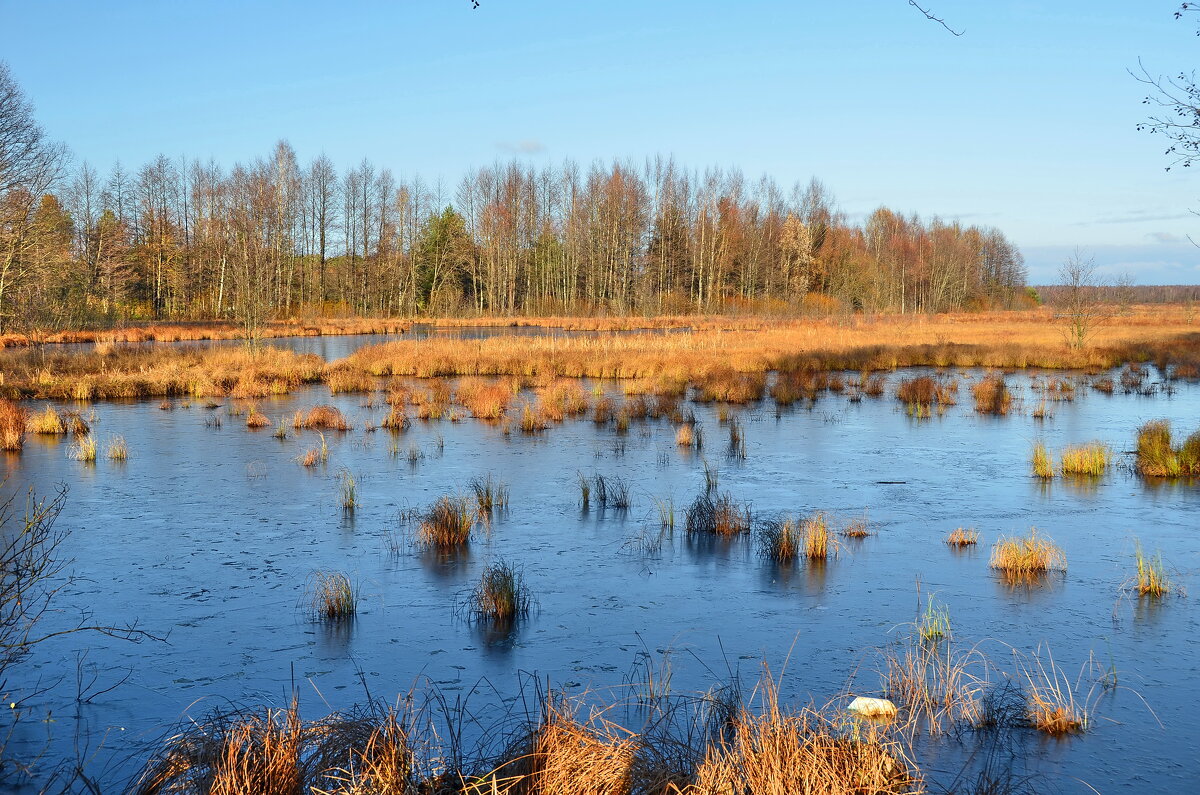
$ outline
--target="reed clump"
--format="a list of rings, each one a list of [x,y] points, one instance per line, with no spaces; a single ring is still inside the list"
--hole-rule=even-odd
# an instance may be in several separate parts
[[[391,404],[388,414],[381,423],[382,427],[396,433],[402,432],[408,429],[411,423],[407,414],[406,407],[402,404]]]
[[[28,428],[29,432],[41,435],[65,435],[68,431],[67,426],[59,412],[51,405],[47,404],[43,410],[34,414],[30,418]]]
[[[1172,433],[1169,422],[1165,420],[1157,420],[1146,423],[1137,432],[1136,467],[1139,473],[1146,477],[1178,478],[1183,477],[1200,477],[1200,431],[1193,433],[1180,447],[1173,446]]]
[[[98,448],[98,442],[93,434],[89,434],[76,440],[72,445],[68,453],[71,458],[75,460],[88,463],[95,462],[97,458]]]
[[[257,429],[271,426],[271,419],[264,414],[258,411],[257,407],[252,405],[249,409],[246,416],[246,427],[252,429]]]
[[[1140,541],[1135,541],[1136,578],[1134,588],[1137,594],[1141,596],[1161,597],[1167,594],[1171,589],[1172,585],[1167,576],[1161,553],[1157,551],[1153,557],[1148,557],[1144,554]]]
[[[489,474],[485,477],[476,477],[471,480],[470,487],[474,495],[479,514],[490,514],[496,509],[507,509],[509,500],[509,487],[503,482]]]
[[[962,547],[973,546],[977,544],[979,539],[979,532],[973,528],[965,528],[959,527],[952,531],[947,537],[945,541],[946,544],[953,547]]]
[[[359,598],[357,589],[346,573],[335,571],[319,571],[314,573],[310,590],[310,607],[315,616],[323,620],[341,620],[351,618],[356,614]]]
[[[483,620],[504,623],[510,623],[529,614],[532,603],[532,595],[522,572],[511,564],[504,561],[496,561],[484,570],[469,599],[469,613],[474,620]]]
[[[441,496],[421,518],[418,527],[418,539],[425,546],[436,549],[452,549],[468,543],[477,515],[477,511],[471,500],[463,496]]]
[[[683,424],[678,427],[675,437],[676,446],[688,448],[695,446],[695,433],[693,425],[689,424]]]
[[[991,553],[990,566],[1008,577],[1019,578],[1041,575],[1054,570],[1065,571],[1067,566],[1065,553],[1048,537],[1041,535],[1035,526],[1026,536],[1002,536],[995,544]]]
[[[28,409],[11,400],[0,399],[0,450],[19,452],[23,448],[26,429],[29,417]]]
[[[346,468],[342,468],[338,473],[339,493],[339,503],[344,512],[350,513],[354,512],[359,505],[357,487],[357,482],[350,470]]]
[[[1018,674],[1024,681],[1026,717],[1029,725],[1048,734],[1058,736],[1085,732],[1089,728],[1090,710],[1086,699],[1076,698],[1076,687],[1050,657],[1048,665],[1042,661],[1040,655],[1035,654],[1031,661],[1018,661]]]
[[[116,435],[109,439],[106,448],[106,455],[109,460],[116,461],[126,461],[128,458],[128,447],[126,441],[123,436]]]
[[[351,427],[343,413],[334,406],[325,404],[312,407],[306,412],[298,411],[293,415],[293,427],[298,429],[349,431]]]
[[[335,367],[328,370],[325,375],[325,381],[330,390],[331,394],[348,393],[362,393],[371,392],[375,386],[373,378],[363,372],[344,367]]]
[[[975,402],[975,410],[979,413],[1000,416],[1006,415],[1009,411],[1012,401],[1012,396],[1002,376],[993,374],[986,377],[972,387],[972,392]]]
[[[1043,441],[1039,440],[1034,445],[1032,453],[1032,464],[1034,476],[1045,479],[1051,479],[1055,477],[1055,471],[1051,455]]]
[[[697,497],[685,512],[685,526],[688,534],[712,535],[729,538],[750,532],[752,520],[750,504],[738,504],[728,492],[714,499],[706,493]]]
[[[1098,476],[1103,475],[1111,463],[1112,455],[1110,447],[1097,441],[1084,444],[1071,446],[1064,449],[1060,457],[1060,472],[1065,475]]]
[[[455,390],[455,399],[472,413],[475,418],[493,421],[502,419],[507,411],[513,397],[513,388],[497,380],[485,380],[481,378],[464,378],[458,384]]]
[[[897,387],[896,398],[905,405],[906,412],[911,416],[918,418],[929,418],[935,409],[940,414],[948,407],[956,403],[957,383],[941,383],[928,375],[901,381]]]
[[[839,549],[838,541],[830,533],[829,526],[824,513],[818,512],[802,520],[801,525],[801,534],[804,556],[811,561],[823,561],[832,556],[836,557]]]
[[[798,523],[790,517],[782,520],[770,520],[763,523],[759,531],[760,548],[764,556],[771,560],[781,564],[787,564],[793,562],[797,557],[802,544],[801,533]]]

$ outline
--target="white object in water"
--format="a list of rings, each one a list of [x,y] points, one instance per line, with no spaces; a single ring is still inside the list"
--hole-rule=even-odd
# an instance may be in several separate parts
[[[892,701],[880,698],[860,697],[855,698],[848,707],[849,711],[857,713],[867,717],[878,718],[887,718],[894,717],[897,713],[897,707]]]

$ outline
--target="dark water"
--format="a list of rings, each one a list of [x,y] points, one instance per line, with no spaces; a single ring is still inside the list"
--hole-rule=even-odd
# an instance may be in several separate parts
[[[399,437],[360,430],[384,412],[317,388],[259,405],[274,420],[301,407],[333,401],[355,421],[356,431],[328,435],[330,463],[310,471],[295,456],[318,441],[314,432],[281,442],[220,410],[223,428],[205,427],[201,405],[162,412],[155,403],[96,405],[98,438],[120,433],[130,445],[128,462],[85,464],[67,458],[68,443],[30,437],[23,454],[2,459],[7,492],[33,484],[43,493],[64,482],[71,492],[59,523],[72,531],[65,545],[79,579],[64,590],[46,627],[60,627],[86,609],[98,623],[132,622],[167,639],[134,644],[90,634],[50,640],[9,673],[8,693],[57,684],[5,714],[16,722],[9,753],[46,753],[43,765],[94,753],[91,768],[116,783],[133,774],[142,751],[176,721],[233,703],[285,704],[294,683],[312,717],[373,695],[390,698],[424,677],[451,693],[488,681],[484,702],[514,695],[518,671],[535,672],[561,688],[620,686],[641,651],[671,649],[676,691],[705,690],[733,668],[752,680],[765,659],[777,673],[788,657],[782,696],[793,703],[826,702],[854,679],[853,692],[878,695],[875,650],[897,637],[916,614],[917,586],[949,608],[956,638],[974,642],[1010,671],[1012,651],[1048,650],[1073,683],[1091,655],[1119,672],[1120,689],[1093,697],[1097,713],[1089,734],[1060,741],[1018,729],[1012,738],[1041,791],[1190,791],[1200,771],[1195,703],[1200,695],[1196,602],[1173,594],[1159,605],[1120,595],[1119,588],[1132,574],[1135,536],[1150,550],[1161,548],[1177,582],[1190,587],[1200,551],[1200,486],[1147,484],[1127,472],[1130,455],[1096,484],[1057,480],[1047,486],[1030,477],[1030,445],[1039,436],[1053,449],[1098,438],[1120,453],[1133,448],[1134,431],[1145,420],[1168,417],[1183,434],[1200,426],[1200,386],[1181,385],[1174,396],[1100,395],[1081,388],[1075,402],[1052,404],[1053,419],[1034,421],[1028,375],[1009,379],[1027,399],[1024,410],[1002,419],[976,415],[967,389],[945,416],[914,422],[889,398],[853,404],[841,395],[777,415],[772,402],[744,410],[747,459],[730,460],[714,406],[697,406],[709,462],[719,466],[720,489],[751,503],[758,518],[814,510],[868,514],[877,532],[823,567],[781,570],[759,558],[750,540],[717,545],[688,539],[682,530],[682,510],[704,486],[701,457],[678,448],[667,422],[634,423],[626,436],[581,420],[530,438],[471,420],[415,425]],[[388,549],[400,512],[466,488],[469,478],[492,473],[510,484],[511,506],[458,562],[436,562],[408,544],[395,556]],[[539,608],[512,636],[490,636],[463,619],[458,607],[485,564],[502,557],[523,567]],[[989,545],[1002,533],[1024,532],[1034,524],[1065,548],[1070,570],[1039,589],[1010,589],[988,570]],[[309,620],[305,606],[306,586],[317,569],[344,569],[360,583],[363,600],[354,625],[335,630]],[[626,477],[633,486],[631,511],[580,511],[576,471]],[[654,498],[673,498],[680,527],[656,555],[637,554],[629,541],[658,528]],[[96,669],[100,689],[128,675],[128,681],[86,705],[76,704],[77,671]],[[339,508],[337,472],[345,466],[358,478],[360,507],[351,519]],[[976,551],[953,553],[942,539],[958,526],[975,526],[983,535]],[[933,774],[948,777],[957,755],[929,763]],[[1093,674],[1081,678],[1080,698],[1087,698]]]

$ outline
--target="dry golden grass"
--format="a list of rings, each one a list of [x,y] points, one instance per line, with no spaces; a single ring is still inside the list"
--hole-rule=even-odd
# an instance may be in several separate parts
[[[478,418],[488,420],[498,420],[503,418],[513,398],[514,393],[511,385],[500,381],[469,377],[461,380],[454,391],[456,400]]]
[[[978,543],[979,536],[979,532],[973,528],[962,528],[960,527],[951,532],[947,537],[945,543],[951,546],[960,547],[972,546]]]
[[[1200,431],[1193,432],[1180,447],[1173,446],[1171,429],[1168,420],[1159,420],[1146,423],[1137,432],[1136,468],[1142,476],[1171,478],[1184,477],[1200,477]]]
[[[255,429],[269,427],[271,424],[269,417],[259,412],[256,406],[251,405],[247,412],[245,421],[248,428]]]
[[[425,546],[437,549],[449,549],[467,544],[478,513],[474,500],[462,496],[441,496],[421,518],[417,533],[419,541]]]
[[[972,390],[977,413],[1001,416],[1008,414],[1012,401],[1012,397],[1002,376],[998,375],[990,375],[973,385]]]
[[[1082,350],[1067,348],[1052,310],[923,316],[864,316],[819,320],[731,319],[695,324],[695,330],[676,333],[579,338],[560,338],[501,335],[481,340],[450,339],[402,340],[365,348],[348,357],[347,364],[376,375],[510,375],[545,378],[566,377],[640,379],[648,392],[651,384],[695,383],[706,398],[747,400],[762,392],[756,382],[745,383],[729,374],[758,374],[770,370],[888,370],[906,366],[1021,368],[1028,367],[1102,369],[1132,358],[1176,362],[1195,357],[1195,340],[1180,337],[1196,331],[1176,307],[1146,307],[1114,324],[1099,326],[1093,346]]]
[[[311,408],[306,412],[298,411],[293,415],[293,427],[297,429],[310,429],[348,431],[351,426],[341,411],[332,405],[319,405]]]
[[[13,401],[0,399],[0,450],[13,451],[19,452],[23,447],[26,428],[29,417],[29,413],[27,409]]]
[[[800,534],[805,557],[814,561],[824,561],[831,556],[836,557],[839,549],[838,541],[830,532],[826,518],[823,513],[819,512],[802,521]]]
[[[1085,732],[1089,726],[1090,712],[1087,700],[1076,697],[1077,683],[1072,683],[1054,662],[1053,657],[1048,655],[1048,664],[1042,661],[1040,654],[1035,654],[1030,661],[1018,661],[1018,676],[1024,680],[1027,718],[1030,725],[1050,735],[1063,735]]]
[[[1161,597],[1170,592],[1172,585],[1167,576],[1161,553],[1157,552],[1153,557],[1146,557],[1139,541],[1135,541],[1136,580],[1134,586],[1135,592],[1141,596]]]
[[[1039,575],[1054,570],[1065,571],[1067,566],[1065,553],[1050,538],[1042,536],[1035,526],[1027,536],[1001,537],[992,548],[990,566],[1009,577],[1020,578]]]
[[[46,405],[42,411],[31,416],[28,425],[28,429],[31,433],[43,435],[64,435],[69,431],[62,417],[52,405]]]
[[[1055,472],[1052,458],[1044,443],[1040,440],[1035,443],[1032,454],[1032,462],[1033,472],[1035,476],[1045,479],[1051,479],[1055,477]]]
[[[683,424],[677,430],[675,440],[676,445],[683,447],[690,447],[694,446],[695,440],[695,433],[691,424]]]
[[[9,396],[58,400],[138,399],[180,396],[203,397],[228,395],[245,400],[288,393],[302,384],[317,382],[322,377],[323,363],[316,355],[304,355],[269,347],[253,350],[240,347],[223,347],[214,349],[140,348],[116,349],[105,356],[96,352],[74,353],[42,349],[31,349],[0,352],[0,369],[5,373],[0,392]]]
[[[903,745],[891,738],[887,728],[870,722],[859,723],[852,735],[843,731],[843,722],[808,708],[793,712],[780,708],[776,688],[771,683],[762,688],[763,707],[757,712],[742,708],[731,722],[731,734],[710,744],[694,775],[694,783],[675,791],[690,795],[722,795],[750,793],[849,795],[920,792],[920,777],[910,768]]]
[[[1099,441],[1066,447],[1063,451],[1060,458],[1060,471],[1065,475],[1101,476],[1107,470],[1112,459],[1112,451],[1103,443]]]

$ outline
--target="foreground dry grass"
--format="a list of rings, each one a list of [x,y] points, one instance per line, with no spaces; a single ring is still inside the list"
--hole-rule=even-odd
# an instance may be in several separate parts
[[[439,793],[473,795],[724,795],[735,793],[817,793],[839,795],[923,792],[923,781],[909,761],[908,747],[894,727],[805,709],[790,710],[780,706],[774,685],[765,679],[750,704],[733,705],[708,696],[658,707],[670,712],[638,734],[607,718],[616,705],[598,705],[580,697],[546,697],[539,717],[511,725],[503,751],[476,760],[429,725],[429,716],[416,709],[376,709],[360,715],[334,715],[316,722],[304,722],[295,703],[288,709],[215,716],[172,737],[147,767],[134,791],[146,795],[161,793],[219,793],[223,795],[343,795]],[[662,729],[671,721],[686,728],[680,733]]]

